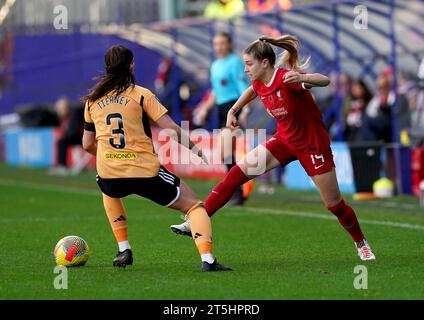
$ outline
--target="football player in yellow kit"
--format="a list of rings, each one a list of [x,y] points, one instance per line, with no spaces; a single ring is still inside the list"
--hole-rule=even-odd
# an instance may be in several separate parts
[[[231,269],[218,263],[212,252],[212,232],[210,219],[205,210],[203,203],[183,181],[160,165],[158,157],[153,146],[149,118],[161,128],[170,130],[175,133],[174,138],[207,162],[201,151],[169,116],[166,109],[151,91],[135,84],[134,71],[135,62],[132,51],[121,45],[110,47],[105,56],[105,73],[85,98],[85,119],[83,141],[83,149],[96,156],[97,182],[103,194],[104,207],[120,250],[113,261],[113,266],[124,267],[133,263],[132,253],[127,234],[127,215],[121,199],[131,194],[136,194],[153,201],[161,205],[179,210],[189,216],[191,225],[192,235],[202,260],[202,271],[225,271]]]

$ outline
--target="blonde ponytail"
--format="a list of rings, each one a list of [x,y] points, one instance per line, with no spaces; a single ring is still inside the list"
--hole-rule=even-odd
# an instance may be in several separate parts
[[[305,62],[301,63],[299,59],[299,51],[300,43],[296,36],[288,35],[283,35],[282,37],[276,38],[264,36],[260,36],[259,40],[273,45],[281,48],[285,50],[279,57],[277,64],[278,66],[282,66],[288,69],[298,71],[306,69],[309,65],[310,57],[307,58]]]

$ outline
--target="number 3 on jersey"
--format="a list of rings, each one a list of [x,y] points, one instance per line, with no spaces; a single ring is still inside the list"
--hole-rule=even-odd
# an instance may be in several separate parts
[[[125,146],[125,134],[123,128],[123,124],[122,115],[119,113],[111,113],[113,114],[108,114],[106,118],[106,124],[108,125],[112,125],[112,119],[116,119],[116,123],[118,127],[119,128],[112,128],[112,134],[117,135],[118,135],[119,139],[119,144],[115,144],[115,138],[111,138],[110,137],[109,142],[111,146],[117,149],[123,149]]]

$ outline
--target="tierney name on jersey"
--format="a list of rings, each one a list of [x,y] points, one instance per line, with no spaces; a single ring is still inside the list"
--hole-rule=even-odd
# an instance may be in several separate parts
[[[108,96],[98,102],[97,103],[100,108],[104,108],[109,105],[112,104],[120,104],[126,106],[130,100],[131,99],[124,97],[126,96]]]

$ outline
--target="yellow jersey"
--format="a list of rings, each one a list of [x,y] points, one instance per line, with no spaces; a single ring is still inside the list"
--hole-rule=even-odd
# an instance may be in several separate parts
[[[160,167],[158,156],[153,147],[149,118],[155,122],[168,111],[150,90],[139,86],[131,86],[118,96],[112,92],[95,101],[87,101],[85,105],[85,129],[95,131],[97,144],[96,164],[98,175],[102,178],[138,178],[153,177],[157,175]]]

